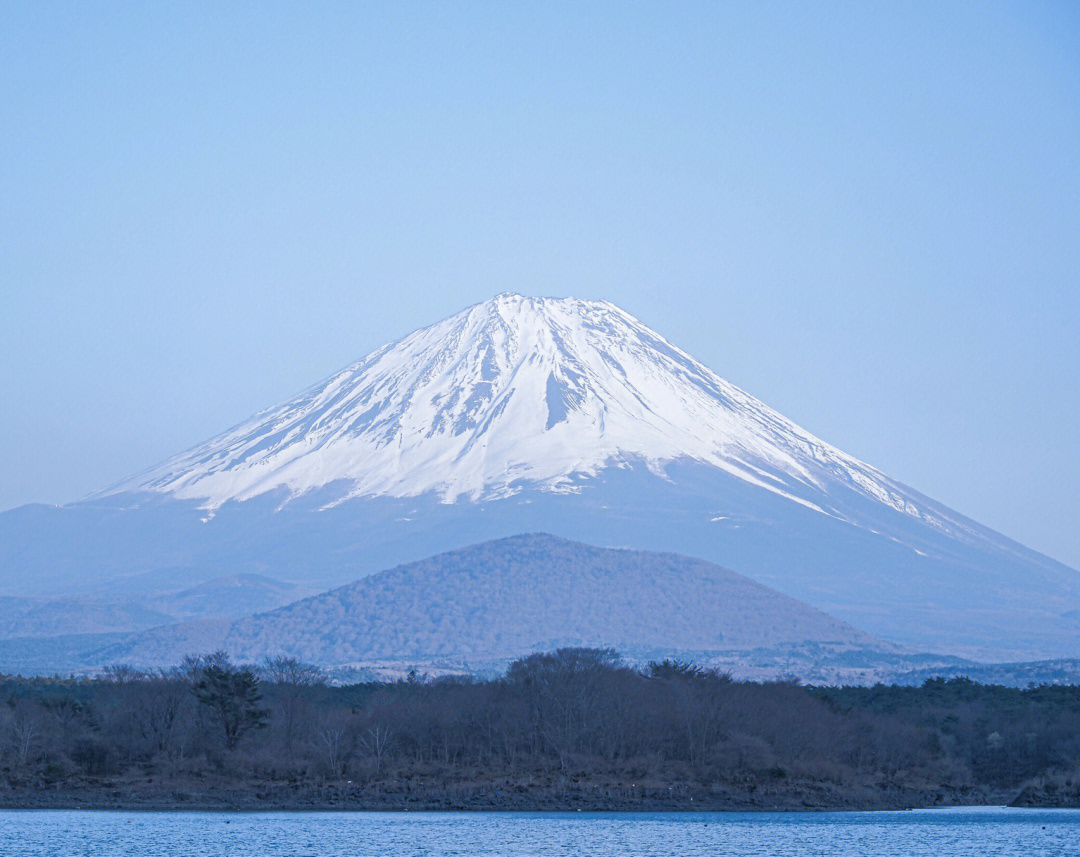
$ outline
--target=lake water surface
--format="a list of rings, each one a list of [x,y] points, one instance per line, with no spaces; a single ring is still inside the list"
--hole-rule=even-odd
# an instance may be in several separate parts
[[[639,855],[830,855],[911,855],[915,857],[1010,857],[1055,857],[1080,854],[1080,810],[1027,810],[996,808],[860,813],[665,813],[661,814],[403,813],[179,813],[100,811],[0,811],[0,853],[6,857],[91,857],[143,855],[258,857],[364,857],[368,855],[477,855],[597,855],[601,857],[635,857]]]

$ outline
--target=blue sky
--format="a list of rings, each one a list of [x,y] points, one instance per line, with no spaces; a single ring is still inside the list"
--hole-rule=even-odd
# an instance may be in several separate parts
[[[1080,568],[1080,6],[1074,3],[826,4],[125,4],[0,3],[0,402],[0,509],[32,501],[67,502],[186,448],[325,376],[380,344],[503,290],[613,300],[731,380],[825,439],[964,513]]]

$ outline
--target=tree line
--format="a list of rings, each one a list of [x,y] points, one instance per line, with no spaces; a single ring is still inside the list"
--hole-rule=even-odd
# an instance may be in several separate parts
[[[995,799],[1034,784],[1042,795],[1071,795],[1080,786],[1080,686],[1048,686],[1014,689],[957,679],[928,681],[922,687],[814,688],[793,681],[739,682],[722,673],[674,660],[629,667],[611,650],[569,648],[520,658],[499,679],[429,678],[412,674],[401,680],[333,686],[318,668],[281,656],[257,665],[236,665],[223,653],[189,657],[175,669],[149,673],[113,666],[94,679],[0,679],[0,796],[98,794],[177,797],[218,790],[261,795],[340,787],[359,801],[381,795],[457,795],[515,795],[520,803],[541,792],[557,805],[559,793],[604,794],[620,807],[640,793],[719,801],[722,796],[812,794],[826,803],[845,794],[934,795],[951,802],[965,795]]]

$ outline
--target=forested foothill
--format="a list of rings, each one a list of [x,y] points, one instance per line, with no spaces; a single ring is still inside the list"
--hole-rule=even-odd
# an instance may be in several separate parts
[[[744,682],[673,659],[633,669],[610,650],[562,649],[520,658],[498,679],[429,678],[413,674],[394,682],[331,685],[318,668],[281,656],[255,666],[235,666],[224,653],[188,657],[176,668],[151,674],[117,666],[94,678],[0,678],[0,804],[10,807],[56,806],[216,808],[739,809],[872,808],[992,803],[1080,806],[1080,686],[1041,686],[1018,689],[954,679],[931,679],[919,687],[806,687],[795,681]]]

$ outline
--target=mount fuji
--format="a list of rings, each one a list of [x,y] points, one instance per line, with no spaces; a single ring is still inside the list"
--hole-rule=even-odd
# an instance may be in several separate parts
[[[199,501],[207,509],[284,488],[292,498],[337,482],[341,499],[370,496],[418,496],[432,491],[448,503],[509,497],[530,485],[551,492],[577,491],[581,477],[594,477],[605,468],[639,462],[661,477],[667,464],[680,459],[705,464],[820,513],[845,517],[826,489],[836,484],[957,535],[971,532],[956,516],[927,504],[880,473],[815,438],[707,369],[614,305],[574,300],[534,299],[506,293],[388,345],[283,404],[260,413],[230,431],[98,495],[150,492]]]
[[[594,544],[691,554],[731,568],[874,635],[911,648],[994,660],[1080,656],[1080,573],[1011,541],[905,486],[810,434],[730,383],[611,303],[502,294],[378,350],[284,403],[267,409],[211,440],[77,503],[61,507],[27,506],[0,515],[0,595],[69,596],[109,585],[192,585],[239,572],[263,574],[309,587],[343,584],[383,568],[488,539],[539,531]]]

